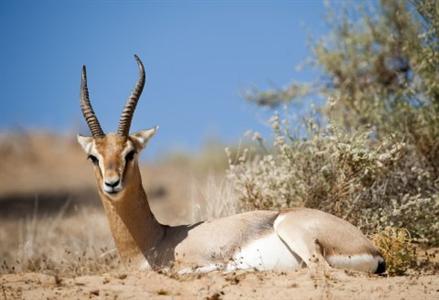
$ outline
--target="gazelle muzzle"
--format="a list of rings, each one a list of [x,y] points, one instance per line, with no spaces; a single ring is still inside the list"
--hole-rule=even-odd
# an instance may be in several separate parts
[[[116,177],[111,177],[113,178],[104,178],[103,183],[103,189],[106,193],[111,194],[115,194],[121,191],[122,189],[122,184],[120,178],[121,177],[114,178]]]

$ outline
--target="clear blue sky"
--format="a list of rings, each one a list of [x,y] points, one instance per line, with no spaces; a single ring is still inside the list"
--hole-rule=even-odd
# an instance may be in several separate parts
[[[267,88],[271,85],[283,86],[292,80],[307,80],[313,74],[295,72],[294,67],[308,57],[307,38],[310,31],[316,38],[327,30],[323,19],[325,8],[321,0],[286,1],[208,1],[204,2],[168,1],[4,1],[0,2],[1,70],[0,77],[1,99],[0,130],[21,128],[44,129],[62,133],[76,131],[79,127],[82,134],[88,134],[79,107],[79,86],[81,65],[87,64],[90,94],[95,110],[105,131],[115,131],[123,105],[137,79],[137,68],[133,56],[135,52],[143,59],[147,73],[147,84],[134,117],[132,130],[159,125],[160,131],[151,146],[152,153],[159,153],[175,147],[191,150],[197,150],[206,138],[215,136],[227,143],[237,142],[247,129],[269,132],[263,120],[267,114],[247,103],[241,97],[242,91],[249,87]]]

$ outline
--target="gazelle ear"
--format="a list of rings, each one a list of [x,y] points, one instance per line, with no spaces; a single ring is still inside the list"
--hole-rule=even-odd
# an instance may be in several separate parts
[[[159,127],[158,126],[154,126],[156,127],[144,130],[139,131],[130,135],[131,138],[135,140],[138,144],[140,144],[142,149],[145,147],[148,142],[156,133]]]
[[[77,136],[77,140],[78,142],[86,153],[89,154],[91,150],[93,141],[93,137],[89,137],[78,135]]]

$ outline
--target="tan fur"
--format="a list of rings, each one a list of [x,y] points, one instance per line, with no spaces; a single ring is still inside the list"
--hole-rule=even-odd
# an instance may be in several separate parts
[[[298,208],[289,210],[282,213],[286,218],[281,222],[277,228],[277,232],[282,235],[295,236],[302,236],[304,240],[309,239],[314,243],[317,243],[321,248],[323,256],[344,255],[370,254],[374,256],[379,255],[378,251],[368,239],[364,236],[360,230],[351,224],[339,218],[315,209]]]

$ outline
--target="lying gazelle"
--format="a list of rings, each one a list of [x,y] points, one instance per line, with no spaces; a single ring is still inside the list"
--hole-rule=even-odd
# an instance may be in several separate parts
[[[139,58],[135,56],[139,69],[140,77],[121,115],[117,133],[104,133],[92,108],[89,98],[85,65],[82,70],[81,91],[81,108],[93,137],[78,136],[78,141],[93,164],[99,193],[107,215],[114,240],[121,258],[126,264],[139,268],[154,269],[175,267],[182,271],[207,271],[219,269],[230,270],[254,268],[260,270],[293,270],[305,265],[311,268],[321,265],[378,273],[385,272],[385,263],[378,251],[372,244],[356,227],[337,217],[317,210],[302,208],[279,211],[253,211],[195,224],[175,227],[160,224],[151,211],[146,194],[143,188],[138,163],[138,155],[157,131],[157,127],[129,134],[130,127],[134,111],[145,84],[144,66]]]

